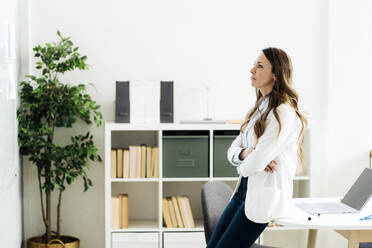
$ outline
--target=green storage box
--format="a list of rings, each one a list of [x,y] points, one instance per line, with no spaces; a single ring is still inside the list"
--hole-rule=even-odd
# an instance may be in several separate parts
[[[208,167],[209,161],[209,131],[201,131],[197,130],[195,131],[163,131],[163,177],[209,177],[209,171]]]
[[[213,177],[235,177],[239,176],[237,172],[237,168],[230,163],[227,159],[227,151],[230,146],[236,137],[239,133],[239,130],[223,130],[219,131],[215,131],[213,138],[213,162],[214,160],[213,168]]]

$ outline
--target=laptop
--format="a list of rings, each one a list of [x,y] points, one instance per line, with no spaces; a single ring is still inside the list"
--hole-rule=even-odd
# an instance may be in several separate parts
[[[304,203],[300,203],[294,204],[298,207],[311,214],[328,214],[351,213],[355,213],[359,212],[369,199],[372,193],[372,169],[365,168],[361,174],[340,202],[334,202]]]

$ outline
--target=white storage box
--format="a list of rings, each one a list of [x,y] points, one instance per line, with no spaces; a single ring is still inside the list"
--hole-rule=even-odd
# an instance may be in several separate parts
[[[158,248],[159,242],[159,234],[156,232],[134,232],[132,233],[112,233],[112,248]]]
[[[206,246],[204,232],[164,232],[163,241],[164,245],[163,248],[205,248]]]

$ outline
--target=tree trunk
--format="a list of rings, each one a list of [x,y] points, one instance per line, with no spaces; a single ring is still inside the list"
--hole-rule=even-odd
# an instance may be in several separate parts
[[[59,194],[59,198],[57,208],[57,235],[59,238],[60,234],[60,212],[61,202],[62,190],[60,190]]]
[[[52,192],[51,183],[51,174],[52,162],[48,160],[48,163],[45,169],[45,178],[47,187],[46,191],[47,196],[46,198],[46,202],[47,208],[46,206],[47,216],[47,228],[46,232],[47,242],[49,242],[51,238],[51,190]],[[48,140],[49,144],[53,144],[54,128],[54,124],[53,119],[49,115],[48,126],[48,127],[53,129],[52,134],[48,134]],[[50,154],[52,149],[51,147],[47,147],[49,155]],[[53,94],[53,90],[52,88],[52,92]]]
[[[45,211],[44,205],[43,194],[41,182],[40,167],[38,164],[38,175],[39,189],[41,205],[42,217],[46,232],[44,236],[45,241],[46,243],[47,223]]]
[[[51,239],[51,193],[49,190],[46,194],[46,203],[47,221],[46,238],[48,243]]]
[[[49,162],[45,169],[45,179],[47,187],[46,190],[46,220],[47,224],[46,233],[46,240],[48,243],[51,239],[51,224],[52,220],[51,215],[51,178],[50,170],[51,172],[51,162]]]

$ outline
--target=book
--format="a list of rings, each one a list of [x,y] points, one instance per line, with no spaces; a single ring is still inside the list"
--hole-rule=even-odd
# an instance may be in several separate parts
[[[112,196],[111,199],[111,228],[114,229],[119,229],[120,227],[119,212],[120,206],[119,197],[115,196]]]
[[[117,155],[116,149],[111,149],[111,178],[116,178],[117,176],[117,163],[116,161],[117,157],[116,153]]]
[[[123,149],[119,149],[121,148],[117,149],[117,178],[123,178]]]
[[[171,196],[172,204],[173,202],[173,208],[174,206],[177,222],[179,227],[182,228],[184,227],[182,220],[182,219],[179,207],[177,201],[176,197],[175,196]]]
[[[130,149],[124,149],[123,152],[123,177],[125,178],[129,178],[130,161],[129,150]]]
[[[188,215],[188,218],[190,223],[190,227],[194,228],[195,226],[195,224],[192,212],[190,201],[188,196],[184,195],[183,197],[186,204],[187,211]]]
[[[140,176],[141,178],[145,178],[146,174],[146,145],[142,144],[141,145],[140,147],[141,151],[141,171]]]
[[[175,211],[173,204],[173,203],[170,197],[166,197],[167,201],[168,201],[168,205],[171,219],[173,227],[178,227]]]
[[[154,178],[158,178],[159,176],[159,149],[158,147],[154,147]]]
[[[135,146],[136,152],[136,171],[135,178],[140,178],[141,174],[141,150],[140,146]]]
[[[182,206],[183,210],[185,214],[186,224],[187,222],[187,228],[191,228],[192,227],[191,224],[189,213],[187,209],[187,206],[185,201],[185,197],[183,196],[181,196]]]
[[[151,177],[151,147],[147,146],[149,147],[146,147],[146,177],[149,178]]]
[[[172,224],[169,211],[168,202],[166,198],[164,197],[163,196],[162,203],[162,209],[164,222],[166,227],[173,227]]]
[[[154,176],[154,147],[149,148],[151,149],[151,156],[150,169],[150,173],[149,171],[150,178],[153,178]]]
[[[129,154],[130,158],[130,168],[129,175],[130,173],[130,178],[135,178],[136,174],[136,150],[135,146],[131,145],[129,146],[130,156]]]
[[[183,198],[184,197],[180,196],[175,197],[177,198],[177,202],[179,207],[182,219],[183,226],[186,228],[190,227],[188,225],[188,224],[186,216],[186,212],[185,211]]]
[[[119,194],[120,210],[120,228],[128,228],[128,194]]]

